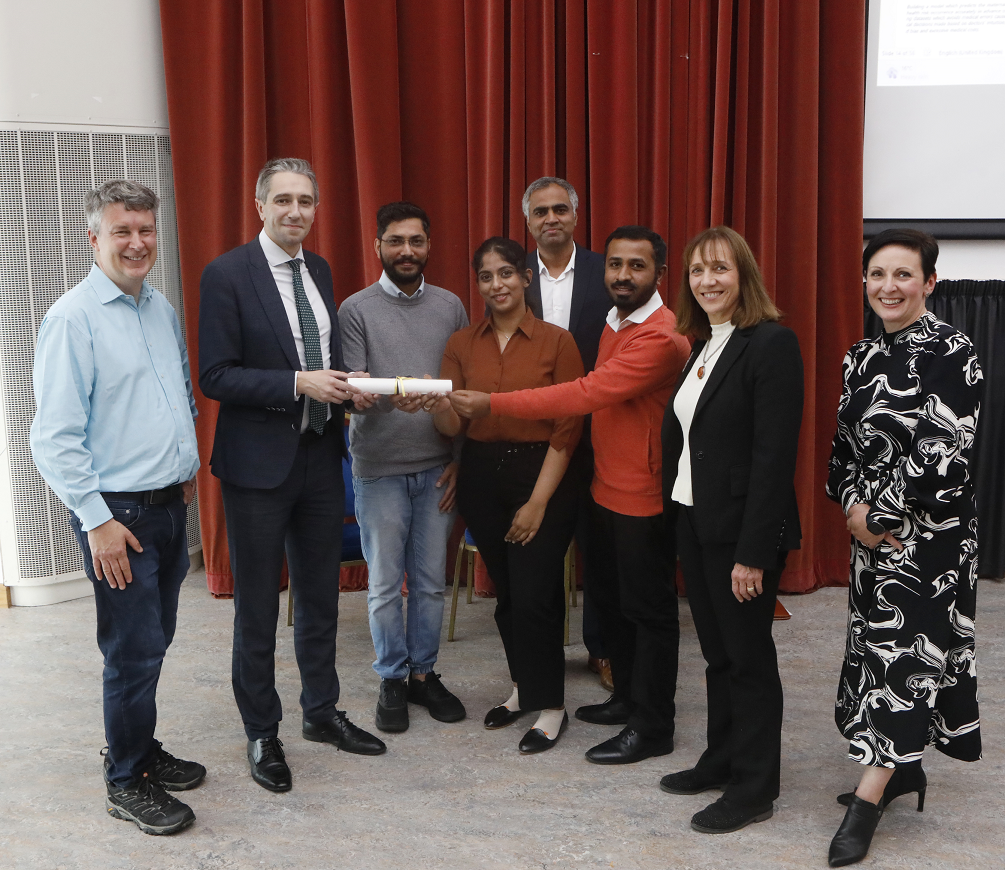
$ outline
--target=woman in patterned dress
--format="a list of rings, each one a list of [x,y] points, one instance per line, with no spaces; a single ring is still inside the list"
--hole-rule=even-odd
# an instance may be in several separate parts
[[[882,335],[855,343],[843,362],[843,387],[826,491],[844,510],[852,540],[848,638],[836,705],[837,726],[850,741],[850,757],[865,766],[857,791],[838,797],[849,809],[830,847],[829,866],[844,866],[864,859],[885,805],[899,795],[918,791],[918,811],[923,809],[926,779],[920,763],[926,744],[962,761],[981,758],[974,637],[977,548],[977,519],[970,468],[982,389],[982,374],[970,339],[926,310],[925,301],[935,287],[938,244],[931,235],[912,230],[887,230],[873,238],[862,255],[869,304],[884,323]]]

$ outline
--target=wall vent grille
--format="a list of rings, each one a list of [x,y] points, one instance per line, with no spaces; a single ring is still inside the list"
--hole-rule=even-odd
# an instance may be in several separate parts
[[[83,197],[85,192],[110,179],[125,178],[150,186],[162,198],[158,219],[158,257],[148,279],[175,308],[185,330],[180,274],[176,217],[169,136],[51,130],[32,131],[0,129],[0,371],[11,482],[11,506],[16,534],[20,580],[34,580],[81,572],[84,564],[74,538],[66,509],[42,480],[31,459],[28,436],[35,409],[32,382],[32,363],[37,330],[50,305],[87,275],[93,261],[84,220]],[[189,511],[187,533],[190,550],[200,545],[197,501]],[[19,581],[6,577],[9,586]]]

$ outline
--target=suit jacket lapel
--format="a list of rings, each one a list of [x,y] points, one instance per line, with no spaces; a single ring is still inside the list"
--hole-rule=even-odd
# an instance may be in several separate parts
[[[527,254],[527,266],[531,271],[532,275],[531,282],[525,292],[525,302],[531,310],[535,317],[540,320],[543,319],[543,313],[540,283],[540,277],[538,255],[536,250]]]
[[[705,344],[705,340],[701,339],[697,339],[693,345],[691,354],[688,360],[680,374],[675,385],[674,394],[679,390],[684,381],[694,364],[698,355]]]
[[[305,250],[305,261],[309,272],[327,309],[331,325],[330,352],[330,367],[338,371],[341,367],[341,350],[340,335],[337,320],[337,308],[334,298],[333,288],[328,280],[322,280],[320,270],[307,258],[307,254]]]
[[[580,317],[585,304],[585,298],[589,281],[589,273],[590,265],[587,260],[585,249],[577,245],[576,250],[574,269],[574,277],[569,325],[569,332],[575,332]]]
[[[748,346],[750,330],[737,330],[727,339],[726,344],[718,354],[719,358],[711,372],[707,383],[702,390],[694,412],[695,419],[725,378],[729,370]],[[695,353],[692,364],[698,363],[698,357]]]
[[[260,244],[256,239],[249,244],[249,271],[253,285],[281,347],[293,370],[300,370],[301,366],[288,316],[270,267]]]

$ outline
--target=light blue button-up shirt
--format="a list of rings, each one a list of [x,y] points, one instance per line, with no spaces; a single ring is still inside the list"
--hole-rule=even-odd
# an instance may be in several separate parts
[[[191,479],[200,465],[193,422],[196,413],[187,354],[177,316],[165,297],[144,281],[138,302],[123,292],[94,264],[86,279],[63,295],[46,313],[37,338],[33,379],[37,410],[29,433],[32,455],[38,470],[57,496],[79,518],[86,532],[113,518],[99,493],[122,491],[135,492],[157,489]]]

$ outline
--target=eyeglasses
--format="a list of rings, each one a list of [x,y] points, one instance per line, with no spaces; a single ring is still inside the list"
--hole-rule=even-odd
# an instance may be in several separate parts
[[[428,247],[429,241],[427,237],[417,235],[406,239],[398,236],[394,236],[384,239],[378,240],[392,250],[404,248],[406,242],[412,250],[423,250]]]

